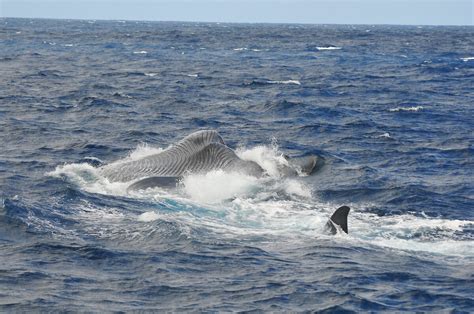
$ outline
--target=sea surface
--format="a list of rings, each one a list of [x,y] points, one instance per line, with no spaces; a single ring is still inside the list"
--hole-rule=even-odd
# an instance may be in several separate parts
[[[24,19],[2,18],[0,28],[0,312],[57,311],[275,311],[474,311],[474,27],[238,24]],[[269,175],[259,179],[236,173],[213,172],[187,175],[176,190],[151,189],[127,193],[128,183],[111,183],[97,171],[99,165],[136,159],[159,152],[194,131],[216,129],[241,158],[257,161]],[[283,179],[277,170],[283,154],[298,156],[316,154],[325,158],[325,165],[313,175]],[[327,235],[323,227],[333,211],[341,205],[350,205],[349,234]]]

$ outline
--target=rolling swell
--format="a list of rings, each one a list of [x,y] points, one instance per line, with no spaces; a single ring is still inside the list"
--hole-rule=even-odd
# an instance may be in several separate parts
[[[472,29],[468,27],[424,27],[325,25],[258,25],[108,21],[73,21],[0,19],[0,63],[2,67],[0,105],[0,138],[3,143],[0,164],[0,311],[395,311],[473,311],[473,254],[474,250],[472,136]],[[157,154],[196,130],[215,128],[239,157],[257,161],[271,176],[260,179],[215,171],[203,175],[187,176],[176,192],[153,190],[129,195],[119,182],[110,182],[100,172],[100,167],[115,162],[131,162]],[[281,180],[277,170],[283,161],[282,154],[297,156],[317,153],[326,161],[315,175]],[[327,237],[322,229],[335,207],[350,205],[349,236]]]

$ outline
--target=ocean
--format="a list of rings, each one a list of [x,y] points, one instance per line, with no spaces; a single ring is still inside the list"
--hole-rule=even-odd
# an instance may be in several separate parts
[[[0,312],[49,311],[161,311],[182,312],[259,311],[286,312],[445,311],[474,312],[474,27],[191,23],[159,22],[25,19],[1,18],[0,23]],[[177,189],[127,192],[128,183],[111,183],[98,172],[100,165],[137,159],[159,152],[197,130],[215,129],[241,158],[258,162],[269,175],[261,178],[220,171],[186,175]],[[326,164],[313,175],[284,178],[276,170],[284,155],[303,156],[312,154],[323,157]],[[349,234],[326,235],[323,227],[334,210],[343,205],[350,206]]]

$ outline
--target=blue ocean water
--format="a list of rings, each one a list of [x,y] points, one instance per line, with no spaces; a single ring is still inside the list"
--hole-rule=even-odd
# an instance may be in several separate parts
[[[0,311],[121,311],[144,310],[191,311],[474,311],[474,134],[474,27],[227,24],[115,21],[80,21],[0,18],[0,241]],[[124,184],[110,183],[96,172],[97,165],[153,154],[199,129],[216,129],[241,157],[258,161],[272,176],[262,179],[218,172],[187,177],[177,191],[150,190],[128,194]],[[312,176],[284,179],[272,172],[282,155],[318,154],[327,160],[323,168]],[[349,235],[327,236],[322,227],[336,207],[350,205]]]

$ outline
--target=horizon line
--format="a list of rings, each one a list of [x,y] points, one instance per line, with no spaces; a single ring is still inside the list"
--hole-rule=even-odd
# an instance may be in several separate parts
[[[316,25],[351,26],[355,25],[362,26],[396,26],[419,27],[429,26],[430,27],[474,27],[474,24],[408,24],[386,23],[375,23],[371,24],[361,23],[350,23],[346,24],[342,23],[319,23],[297,22],[244,22],[224,21],[226,22],[218,21],[206,21],[184,20],[146,20],[148,19],[140,20],[123,18],[125,19],[105,19],[71,18],[45,17],[33,17],[11,16],[2,16],[0,19],[11,19],[48,20],[71,21],[88,21],[111,22],[142,22],[171,23],[192,23],[215,24],[244,24],[251,25],[255,24],[276,25]]]

